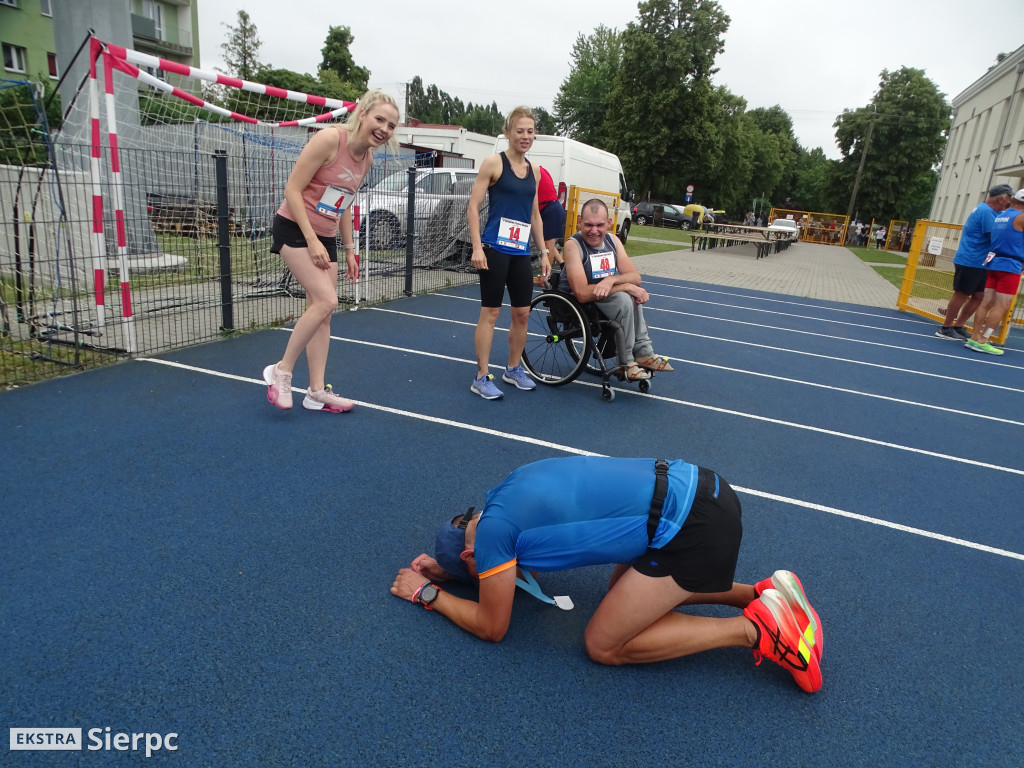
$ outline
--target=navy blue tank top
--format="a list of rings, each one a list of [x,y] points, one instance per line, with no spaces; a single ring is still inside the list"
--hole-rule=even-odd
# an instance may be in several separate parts
[[[502,171],[497,182],[489,188],[488,219],[481,238],[481,242],[500,252],[511,255],[530,255],[529,234],[531,223],[533,201],[536,194],[537,183],[528,159],[526,178],[519,178],[513,171],[506,155],[503,151],[500,155],[502,162]]]

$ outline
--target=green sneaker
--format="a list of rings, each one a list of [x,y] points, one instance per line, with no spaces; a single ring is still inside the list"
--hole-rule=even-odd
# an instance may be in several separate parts
[[[972,339],[969,339],[964,346],[974,351],[998,356],[1004,354],[1004,351],[996,347],[989,342],[979,343]]]

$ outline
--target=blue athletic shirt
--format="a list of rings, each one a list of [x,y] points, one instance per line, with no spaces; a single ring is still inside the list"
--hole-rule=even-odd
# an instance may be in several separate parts
[[[533,201],[537,191],[537,183],[528,159],[526,178],[519,178],[514,172],[506,155],[503,151],[500,155],[502,162],[502,172],[497,181],[489,189],[488,218],[481,237],[481,242],[500,252],[510,255],[530,255],[529,238],[525,236],[532,224]],[[503,217],[508,222],[516,222],[519,226],[514,228],[516,232],[510,234],[508,223],[503,228],[502,223]],[[509,245],[517,240],[521,245]]]
[[[969,216],[962,229],[959,245],[953,260],[954,264],[969,267],[981,268],[985,266],[985,259],[991,248],[991,235],[996,214],[987,203],[981,202]]]
[[[589,565],[628,563],[643,554],[648,546],[646,529],[655,482],[655,460],[594,457],[569,457],[543,460],[517,468],[501,484],[489,491],[477,528],[474,550],[478,573],[482,579],[517,565],[525,570],[556,571]],[[677,534],[686,519],[696,493],[698,467],[679,460],[670,462],[665,503],[652,547],[660,548]]]
[[[992,233],[991,251],[997,256],[985,265],[988,270],[1020,274],[1024,265],[1024,233],[1013,228],[1013,223],[1017,216],[1021,215],[1021,211],[1011,208],[996,215],[993,226]]]

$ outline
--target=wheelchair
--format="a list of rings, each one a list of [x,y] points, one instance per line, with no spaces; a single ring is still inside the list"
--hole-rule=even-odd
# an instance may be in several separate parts
[[[603,316],[593,304],[582,305],[573,295],[547,286],[543,291],[532,299],[528,317],[527,338],[523,355],[523,364],[536,381],[551,386],[561,386],[572,382],[584,371],[601,378],[602,387],[601,398],[607,402],[613,401],[615,394],[609,383],[612,377],[626,382],[624,369],[622,365],[610,366],[605,361],[615,356],[617,348],[625,346],[621,328],[618,323]],[[641,393],[648,393],[651,379],[643,379],[636,382]]]

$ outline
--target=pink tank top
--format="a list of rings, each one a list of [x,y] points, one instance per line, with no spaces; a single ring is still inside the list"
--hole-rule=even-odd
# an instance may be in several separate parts
[[[335,130],[339,135],[339,144],[335,159],[328,164],[319,168],[302,192],[306,213],[312,227],[319,236],[332,237],[337,235],[341,215],[352,203],[356,193],[372,164],[372,157],[369,149],[362,160],[354,159],[348,148],[349,133],[341,128],[333,127],[324,130]],[[295,222],[286,199],[276,212]]]

